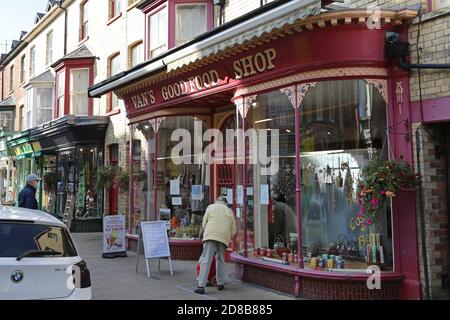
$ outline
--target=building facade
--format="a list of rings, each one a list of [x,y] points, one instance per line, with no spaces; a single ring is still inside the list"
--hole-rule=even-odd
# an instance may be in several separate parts
[[[50,1],[45,15],[37,15],[35,27],[18,41],[1,62],[2,93],[0,107],[5,123],[1,169],[3,202],[13,202],[26,174],[33,171],[50,177],[56,172],[56,183],[39,191],[40,206],[59,215],[69,208],[75,217],[74,231],[99,230],[103,214],[125,214],[130,249],[136,245],[140,221],[171,219],[171,254],[178,259],[197,260],[203,249],[197,233],[205,208],[220,195],[227,196],[238,221],[238,233],[227,253],[227,260],[236,264],[236,277],[302,297],[320,299],[356,298],[363,299],[448,299],[449,243],[448,231],[449,193],[449,124],[450,3],[446,0],[278,1],[201,0],[85,1]],[[362,169],[374,155],[406,161],[424,177],[420,188],[403,190],[384,208],[380,220],[369,228],[361,228],[356,193]],[[382,290],[367,290],[367,259],[381,268]],[[205,148],[188,150],[185,161],[178,162],[179,142],[189,135]],[[277,169],[270,174],[271,163],[254,163],[254,156],[278,148]],[[279,134],[279,145],[248,145],[246,141],[264,139],[258,133]],[[99,187],[96,183],[110,166],[122,169],[111,184]],[[409,43],[409,53],[391,58],[387,46],[393,42]],[[325,255],[339,256],[339,266],[314,265]],[[234,146],[220,144],[230,129],[241,129],[233,139]],[[209,162],[197,161],[210,151]],[[368,259],[368,247],[379,254]],[[257,136],[238,134],[253,129]]]

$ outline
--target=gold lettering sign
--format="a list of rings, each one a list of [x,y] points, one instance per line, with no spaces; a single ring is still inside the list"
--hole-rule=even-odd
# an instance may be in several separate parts
[[[164,101],[166,101],[186,95],[189,93],[194,93],[202,90],[211,88],[219,85],[219,74],[217,70],[211,70],[200,75],[193,76],[186,81],[182,81],[163,87],[161,92],[163,97]]]
[[[233,67],[235,74],[235,79],[240,79],[270,70],[274,69],[275,67],[274,61],[277,56],[277,51],[273,48],[271,48],[259,53],[242,58],[233,62]]]
[[[139,109],[152,105],[154,105],[156,101],[155,98],[153,90],[150,90],[132,97],[132,99],[135,109]]]

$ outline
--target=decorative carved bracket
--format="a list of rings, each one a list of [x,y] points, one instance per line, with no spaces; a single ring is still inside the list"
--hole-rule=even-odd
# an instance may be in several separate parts
[[[309,90],[317,84],[317,82],[308,82],[310,83],[305,83],[280,89],[281,93],[285,94],[288,98],[291,104],[295,109],[299,108],[304,98]]]
[[[243,98],[236,99],[234,102],[239,113],[244,120],[247,116],[248,112],[250,109],[253,103],[256,101],[257,95],[254,95],[250,96]]]
[[[153,129],[155,134],[158,133],[160,127],[162,123],[166,118],[167,117],[159,117],[161,118],[152,119],[151,118],[150,123]]]
[[[366,83],[374,85],[382,96],[386,104],[388,104],[388,95],[387,84],[387,80],[379,79],[365,79]]]

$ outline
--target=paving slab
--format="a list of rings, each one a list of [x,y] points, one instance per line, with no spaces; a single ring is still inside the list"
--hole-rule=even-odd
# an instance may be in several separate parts
[[[214,287],[206,287],[206,295],[198,295],[193,292],[197,286],[196,279],[196,261],[172,261],[174,276],[170,275],[167,261],[162,260],[160,273],[157,269],[157,260],[150,262],[152,279],[147,278],[144,259],[140,256],[138,270],[136,274],[136,254],[132,252],[127,252],[127,257],[111,259],[102,258],[102,233],[85,233],[83,234],[73,234],[73,238],[82,258],[87,262],[91,275],[94,300],[218,300],[290,300],[296,298],[248,283],[244,283],[234,278],[233,264],[226,264],[226,278],[224,291],[219,291]]]

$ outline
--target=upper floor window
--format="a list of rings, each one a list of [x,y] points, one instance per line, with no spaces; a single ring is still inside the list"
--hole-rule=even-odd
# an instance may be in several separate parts
[[[37,112],[36,119],[38,126],[44,123],[51,121],[52,117],[52,112],[53,88],[36,88],[36,102],[37,106],[36,111]]]
[[[149,38],[149,57],[153,58],[159,55],[164,52],[168,49],[168,10],[166,5],[165,7],[150,16],[150,22],[149,20],[150,27]]]
[[[34,77],[35,73],[36,68],[35,70],[36,56],[36,48],[34,47],[33,46],[30,50],[30,77]]]
[[[85,69],[71,69],[71,77],[70,82],[71,86],[70,91],[70,114],[77,115],[89,115],[88,103],[89,101],[88,97],[89,77],[89,69]]]
[[[9,81],[9,91],[12,92],[14,88],[14,66],[13,64],[10,68]]]
[[[434,0],[433,5],[433,9],[440,9],[446,7],[450,7],[450,0]]]
[[[61,117],[65,115],[65,83],[66,81],[65,72],[64,70],[57,74],[57,102],[56,100],[57,108],[57,113],[58,117]]]
[[[53,31],[50,31],[47,35],[46,55],[46,63],[47,65],[52,63],[53,61]]]
[[[181,45],[191,40],[197,36],[206,32],[207,30],[207,7],[206,3],[189,3],[187,4],[176,4],[175,8],[176,14],[175,18],[176,20],[176,35],[175,33],[176,41],[176,46]]]
[[[120,54],[118,53],[110,57],[109,62],[109,75],[110,77],[115,75],[119,73],[120,71]]]
[[[121,12],[121,8],[120,1],[122,0],[109,0],[109,19],[112,19],[119,15]]]
[[[20,82],[21,84],[24,83],[26,75],[25,74],[25,61],[26,57],[24,54],[21,58],[20,63]]]
[[[129,56],[130,54],[129,66],[130,68],[134,67],[139,64],[143,62],[143,42],[141,41],[131,46],[130,47]]]
[[[121,69],[120,66],[120,53],[117,53],[112,55],[109,59],[109,67],[108,65],[109,73],[109,77],[111,77],[119,73]],[[111,93],[109,100],[108,107],[108,111],[111,111],[116,108],[119,107],[119,100],[116,94],[115,93]]]
[[[200,35],[214,28],[214,5],[212,0],[160,0],[149,2],[142,10],[146,17],[146,25],[147,37],[145,40],[145,59],[152,59],[166,51],[190,41]]]
[[[0,111],[0,129],[3,131],[10,132],[14,131],[14,112],[12,111]]]
[[[81,25],[80,28],[80,41],[85,39],[88,37],[89,31],[88,24],[89,26],[88,7],[88,1],[86,0],[81,3],[80,12],[81,15],[80,20]]]
[[[19,108],[19,131],[20,131],[24,130],[26,126],[26,122],[25,115],[24,105],[21,105]]]

